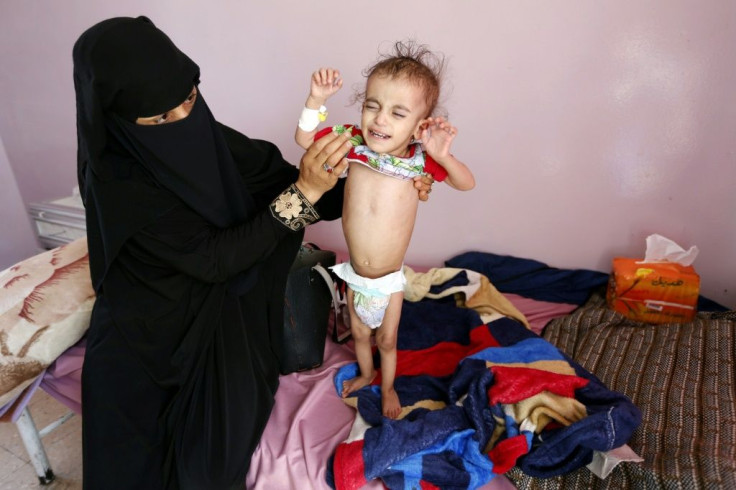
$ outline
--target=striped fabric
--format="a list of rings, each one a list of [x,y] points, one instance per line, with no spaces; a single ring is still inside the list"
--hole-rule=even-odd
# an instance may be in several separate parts
[[[545,328],[544,337],[598,377],[607,386],[628,396],[642,411],[643,421],[628,443],[645,461],[641,463],[622,463],[603,481],[584,468],[563,476],[547,479],[535,479],[523,474],[516,468],[506,475],[521,489],[652,489],[665,488],[688,489],[736,489],[736,312],[700,313],[692,323],[649,325],[634,322],[606,308],[603,296],[596,293],[586,305],[570,315],[553,320]]]

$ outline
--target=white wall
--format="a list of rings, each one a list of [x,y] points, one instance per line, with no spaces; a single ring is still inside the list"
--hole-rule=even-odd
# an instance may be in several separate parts
[[[459,193],[438,185],[429,203],[422,205],[407,263],[425,266],[441,265],[443,260],[469,249],[534,258],[556,266],[608,270],[613,255],[643,256],[645,236],[659,232],[686,247],[697,244],[702,252],[696,263],[705,296],[736,308],[736,192],[736,155],[734,87],[736,83],[736,3],[728,0],[697,2],[693,0],[622,0],[617,2],[504,0],[489,2],[442,2],[435,0],[375,1],[368,4],[287,0],[268,2],[233,0],[84,1],[0,0],[0,94],[0,131],[24,202],[66,196],[75,182],[74,95],[71,76],[71,46],[80,33],[91,24],[110,16],[147,14],[202,67],[202,89],[217,118],[252,136],[273,140],[295,164],[301,154],[291,135],[307,92],[309,73],[320,65],[335,65],[343,71],[348,87],[361,82],[360,71],[375,59],[377,47],[405,37],[415,37],[449,56],[446,108],[460,132],[453,152],[473,168],[479,185],[470,193]],[[339,224],[318,224],[308,235],[323,246],[341,248],[343,241]],[[356,121],[358,108],[347,107],[348,89],[330,102],[331,122]]]

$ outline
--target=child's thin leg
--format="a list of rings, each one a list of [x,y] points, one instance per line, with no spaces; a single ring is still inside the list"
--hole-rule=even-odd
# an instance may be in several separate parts
[[[397,359],[397,335],[403,299],[403,292],[392,293],[383,321],[376,334],[376,341],[380,354],[382,380],[381,384],[382,402],[382,411],[384,416],[394,419],[400,415],[401,407],[399,399],[394,387]]]
[[[354,295],[352,289],[347,288],[347,303],[350,316],[351,326],[351,333],[354,340],[354,344],[357,361],[360,369],[360,375],[344,382],[342,393],[343,398],[365,386],[369,385],[377,375],[373,363],[373,355],[371,345],[371,341],[372,329],[364,324],[360,319],[354,309]]]

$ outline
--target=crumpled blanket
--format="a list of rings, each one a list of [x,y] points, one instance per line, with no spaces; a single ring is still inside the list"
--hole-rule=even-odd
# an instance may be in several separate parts
[[[455,270],[450,274],[440,273],[446,280],[429,288],[435,298],[404,303],[398,337],[398,355],[395,387],[402,405],[402,412],[398,420],[385,419],[381,414],[380,371],[373,383],[343,400],[357,410],[351,433],[336,449],[328,469],[328,483],[336,489],[356,489],[378,477],[390,489],[429,488],[475,489],[516,465],[527,473],[542,477],[565,473],[590,463],[594,451],[607,451],[625,444],[641,420],[641,413],[624,395],[607,389],[600,381],[552,345],[529,330],[519,321],[502,315],[484,323],[476,310],[458,306],[454,293],[443,293],[471,283],[467,270]],[[335,389],[339,396],[342,382],[358,374],[357,364],[353,363],[340,368],[335,378]]]
[[[404,298],[408,301],[416,302],[424,298],[436,299],[452,295],[456,301],[456,305],[472,309],[479,313],[484,323],[501,316],[506,316],[516,319],[529,328],[529,323],[522,313],[502,294],[495,287],[483,274],[470,270],[446,267],[442,268],[433,268],[425,273],[417,273],[408,266],[404,266],[404,272],[407,282],[404,292]]]

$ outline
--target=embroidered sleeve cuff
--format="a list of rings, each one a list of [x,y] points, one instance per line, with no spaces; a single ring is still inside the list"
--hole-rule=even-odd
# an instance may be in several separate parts
[[[297,231],[314,222],[319,219],[319,215],[313,206],[304,196],[293,183],[280,195],[271,203],[270,208],[271,214],[280,222],[285,226],[293,231]]]

